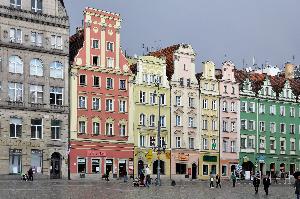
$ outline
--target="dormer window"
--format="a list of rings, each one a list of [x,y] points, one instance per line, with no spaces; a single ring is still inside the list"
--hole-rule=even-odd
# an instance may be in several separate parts
[[[32,12],[38,13],[42,13],[42,0],[31,0],[32,10]]]

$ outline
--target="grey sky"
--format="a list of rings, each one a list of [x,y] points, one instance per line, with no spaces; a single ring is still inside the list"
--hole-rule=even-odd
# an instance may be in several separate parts
[[[74,33],[75,28],[81,24],[83,9],[87,6],[114,12],[120,13],[123,20],[122,25],[122,33],[121,37],[123,50],[126,50],[129,55],[137,54],[139,55],[143,53],[142,44],[152,47],[165,47],[173,44],[182,43],[188,43],[192,45],[197,54],[197,70],[199,71],[201,67],[201,62],[209,59],[214,61],[218,68],[224,59],[231,59],[238,67],[242,67],[242,63],[243,57],[248,65],[252,65],[252,57],[255,56],[258,65],[261,66],[267,59],[271,65],[277,65],[281,66],[287,61],[292,61],[292,56],[295,55],[295,63],[299,65],[300,59],[300,0],[65,0],[71,22],[71,33]]]

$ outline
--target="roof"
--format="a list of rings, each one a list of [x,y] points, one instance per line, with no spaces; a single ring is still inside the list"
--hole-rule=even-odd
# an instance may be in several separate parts
[[[78,30],[76,34],[72,35],[69,39],[69,51],[70,57],[69,57],[71,65],[73,63],[76,56],[79,50],[83,47],[84,41],[84,30]]]
[[[174,73],[174,53],[179,49],[180,45],[181,44],[175,44],[177,45],[173,45],[154,52],[151,52],[148,54],[159,58],[165,58],[166,60],[167,67],[166,68],[166,73],[169,81],[171,80],[172,76]]]

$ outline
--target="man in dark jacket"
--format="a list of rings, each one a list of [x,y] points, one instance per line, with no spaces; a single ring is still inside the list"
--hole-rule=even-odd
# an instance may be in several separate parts
[[[296,198],[299,199],[300,199],[300,176],[298,176],[297,180],[296,180],[294,185],[295,189]]]
[[[269,187],[271,184],[269,177],[270,176],[266,176],[265,178],[264,176],[263,182],[264,188],[266,195],[268,195],[268,191]]]
[[[28,171],[28,177],[30,181],[33,181],[33,171],[31,167],[30,168]]]
[[[255,189],[255,194],[259,193],[258,192],[258,188],[260,184],[260,179],[258,177],[254,177],[253,181],[253,185]]]

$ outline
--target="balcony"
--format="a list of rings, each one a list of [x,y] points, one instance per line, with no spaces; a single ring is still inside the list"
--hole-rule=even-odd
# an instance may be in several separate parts
[[[21,101],[0,101],[0,108],[6,109],[23,110],[34,111],[49,112],[64,113],[68,113],[69,111],[69,107],[67,106],[58,105],[54,105],[35,103],[28,103]]]

